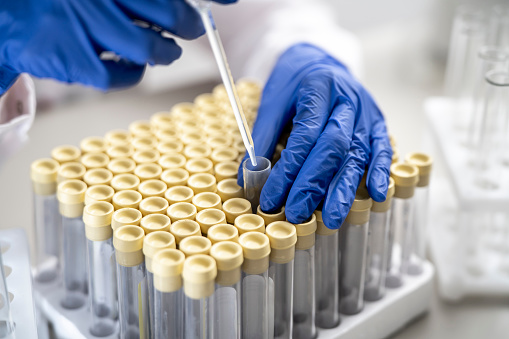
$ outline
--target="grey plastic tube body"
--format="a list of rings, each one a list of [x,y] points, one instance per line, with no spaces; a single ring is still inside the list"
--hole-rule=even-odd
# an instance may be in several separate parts
[[[147,300],[142,296],[145,289],[146,277],[145,265],[144,262],[136,266],[130,267],[123,266],[117,263],[117,280],[119,313],[120,333],[120,337],[127,339],[149,338],[149,332],[148,309]]]
[[[155,289],[154,294],[154,307],[155,311],[154,318],[154,338],[169,338],[180,339],[184,338],[184,294],[182,288],[174,292],[166,293]]]
[[[269,305],[269,290],[268,270],[260,274],[248,274],[243,271],[242,276],[242,339],[263,339],[268,337],[269,329],[269,309],[271,309],[271,305]]]
[[[213,326],[214,338],[241,338],[241,285],[240,280],[237,283],[227,286],[216,283],[215,287],[213,309],[212,315],[213,319]]]
[[[364,308],[364,298],[363,300],[365,277],[367,250],[368,228],[368,223],[358,225],[344,222],[339,231],[340,235],[341,265],[340,282],[340,312],[344,314],[351,315],[359,313]]]
[[[273,287],[274,302],[273,319],[273,338],[284,339],[292,338],[293,328],[293,319],[292,315],[293,309],[294,265],[294,259],[286,263],[275,263],[270,260],[269,269],[269,281]]]
[[[412,244],[408,251],[412,252],[409,254],[408,263],[404,265],[404,273],[411,275],[420,275],[423,271],[423,266],[426,256],[426,231],[428,211],[429,186],[422,187],[416,187],[413,199],[414,199],[414,207],[413,214],[414,220],[412,229],[411,240]]]
[[[314,245],[308,249],[296,249],[294,263],[294,280],[293,303],[293,338],[299,339],[310,338],[315,338],[317,334],[316,330],[315,319],[315,247]]]
[[[62,235],[61,226],[62,222],[59,211],[59,203],[55,194],[49,195],[39,195],[34,192],[33,196],[36,249],[36,254],[37,258],[35,279],[40,282],[48,282],[54,280],[58,274],[58,266],[61,244]]]
[[[103,241],[97,241],[87,240],[87,245],[89,269],[89,290],[91,303],[92,323],[90,331],[93,335],[101,337],[110,335],[115,332],[118,316],[117,286],[116,273],[116,268],[113,244],[111,238]]]
[[[13,333],[15,329],[15,325],[12,319],[10,308],[10,300],[6,282],[6,278],[3,264],[1,250],[0,253],[0,338],[10,338]]]
[[[381,299],[385,294],[385,283],[387,268],[387,259],[389,255],[389,249],[388,244],[390,221],[390,210],[383,212],[371,212],[368,230],[368,237],[366,271],[364,295],[364,299],[368,301],[375,301]]]
[[[184,317],[185,327],[184,331],[186,339],[205,339],[214,338],[213,333],[213,324],[212,311],[214,308],[214,298],[212,294],[211,296],[199,299],[195,299],[185,296],[185,313]]]
[[[146,277],[147,283],[145,284],[146,290],[144,292],[148,299],[149,323],[150,328],[151,338],[155,338],[155,311],[156,313],[155,304],[155,295],[154,278],[154,274],[147,269],[146,270]]]
[[[85,297],[88,291],[88,277],[86,257],[86,245],[85,226],[82,217],[70,218],[62,216],[63,241],[62,264],[62,271],[65,294],[64,298],[61,303],[63,308],[74,309],[83,306],[85,302]]]
[[[339,308],[339,240],[339,233],[338,232],[328,235],[324,235],[316,234],[315,253],[315,280],[316,302],[316,326],[323,328],[333,328],[339,325],[340,321]]]
[[[268,159],[263,157],[257,156],[256,158],[257,162],[257,166],[253,166],[250,159],[246,159],[243,164],[244,193],[245,198],[250,201],[252,208],[253,213],[256,214],[257,208],[259,204],[259,200],[262,189],[270,174],[271,170],[271,163]]]

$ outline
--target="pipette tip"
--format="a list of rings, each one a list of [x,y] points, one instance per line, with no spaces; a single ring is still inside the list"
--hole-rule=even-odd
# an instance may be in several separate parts
[[[253,166],[257,166],[257,165],[256,157],[254,151],[254,147],[249,147],[247,150],[252,164]]]

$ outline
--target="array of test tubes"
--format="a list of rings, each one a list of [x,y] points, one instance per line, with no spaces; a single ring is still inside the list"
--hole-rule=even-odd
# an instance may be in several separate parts
[[[245,150],[223,87],[218,85],[212,93],[198,96],[193,103],[176,104],[169,112],[156,113],[149,121],[132,123],[126,131],[111,131],[104,136],[85,138],[78,147],[61,145],[51,152],[52,158],[36,160],[32,165],[31,174],[34,190],[35,225],[38,261],[34,270],[36,281],[41,284],[62,280],[61,306],[68,310],[88,308],[89,337],[104,337],[116,333],[125,338],[316,338],[320,328],[340,327],[341,317],[361,313],[366,302],[375,302],[384,297],[386,288],[398,288],[404,284],[406,276],[421,274],[424,257],[423,233],[431,160],[426,154],[412,153],[400,164],[396,151],[387,200],[381,203],[372,202],[364,186],[360,188],[349,214],[339,231],[328,229],[322,221],[322,212],[318,210],[304,223],[295,225],[287,222],[284,207],[275,214],[264,213],[259,206],[260,192],[270,173],[272,162],[259,156],[255,167],[247,160],[242,164],[244,188],[237,185],[237,172]],[[250,125],[254,122],[261,92],[259,85],[246,81],[238,82],[239,94]],[[282,145],[271,160],[277,161]]]

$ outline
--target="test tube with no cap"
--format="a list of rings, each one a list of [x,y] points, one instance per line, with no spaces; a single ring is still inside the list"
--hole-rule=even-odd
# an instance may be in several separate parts
[[[203,254],[196,254],[187,258],[184,263],[183,274],[185,298],[185,313],[184,317],[185,329],[185,338],[190,339],[200,339],[213,338],[213,330],[212,311],[214,308],[214,282],[217,275],[217,269],[215,260],[210,256]]]
[[[210,251],[210,255],[216,260],[217,268],[217,275],[215,284],[213,318],[213,326],[214,338],[241,338],[241,287],[240,283],[241,275],[241,267],[243,260],[242,247],[237,243],[229,241],[223,241],[213,245]]]
[[[337,229],[329,229],[324,223],[322,217],[322,211],[316,210],[315,213],[317,224],[315,251],[315,267],[316,317],[315,324],[321,328],[334,328],[340,323],[339,306],[339,261],[340,257],[339,252],[339,234]]]
[[[61,301],[62,308],[71,309],[76,309],[82,307],[85,302],[85,297],[88,287],[88,278],[86,258],[86,243],[85,226],[82,219],[85,196],[87,186],[83,181],[77,180],[68,180],[58,184],[57,194],[60,213],[62,217],[63,248],[62,253],[62,272],[65,291],[64,297]]]
[[[120,334],[120,338],[149,338],[148,298],[144,293],[146,290],[146,271],[143,252],[144,231],[140,226],[127,225],[116,229],[114,233],[113,244],[115,248],[115,254],[117,265],[117,284],[118,290]]]
[[[116,270],[114,255],[114,250],[112,240],[113,232],[111,226],[111,222],[114,209],[112,204],[107,202],[94,202],[86,206],[83,213],[83,218],[87,240],[88,265],[89,279],[89,294],[90,306],[92,317],[92,324],[89,330],[92,335],[100,337],[112,335],[115,331],[117,325],[118,315],[118,308]]]
[[[262,189],[270,174],[271,170],[271,162],[266,158],[259,156],[256,157],[257,165],[255,166],[252,164],[250,159],[246,159],[243,163],[244,196],[251,203],[252,209],[252,213],[256,213],[259,202],[260,196]]]
[[[269,239],[271,248],[269,268],[269,280],[271,285],[273,285],[273,297],[274,295],[273,310],[269,310],[270,317],[269,321],[271,325],[269,329],[269,338],[287,339],[292,338],[293,328],[293,305],[294,269],[295,245],[297,241],[297,233],[294,225],[284,221],[276,221],[269,224],[266,229],[266,234]]]
[[[0,252],[0,338],[11,338],[15,330],[15,324],[12,317],[10,306],[10,298],[6,282],[6,274],[5,274],[1,250]]]

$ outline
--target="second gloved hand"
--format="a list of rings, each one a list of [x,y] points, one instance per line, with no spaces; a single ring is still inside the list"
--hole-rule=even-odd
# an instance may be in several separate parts
[[[286,146],[274,167],[261,193],[260,206],[262,210],[269,213],[277,211],[284,205],[287,219],[293,223],[301,223],[308,219],[323,199],[322,217],[327,228],[336,229],[340,227],[348,213],[365,170],[368,165],[367,188],[374,201],[384,201],[388,186],[392,152],[383,116],[371,96],[341,63],[317,47],[307,44],[298,44],[288,49],[279,59],[264,89],[257,119],[254,126],[253,133],[256,154],[270,159],[284,128],[289,122],[293,122],[293,127]],[[242,170],[239,170],[239,183],[242,184]]]

